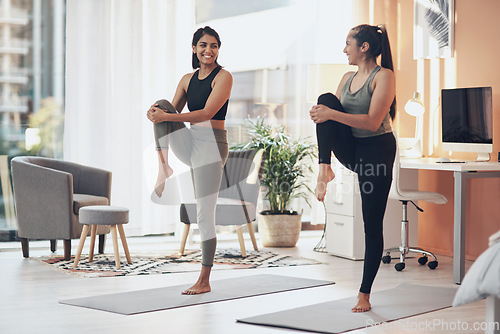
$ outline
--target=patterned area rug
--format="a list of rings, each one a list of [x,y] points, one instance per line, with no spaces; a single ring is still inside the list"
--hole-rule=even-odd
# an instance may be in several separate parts
[[[177,252],[165,256],[155,255],[136,255],[132,254],[132,264],[128,264],[123,254],[121,254],[121,268],[117,270],[115,266],[114,258],[113,254],[96,254],[92,263],[88,263],[88,254],[82,254],[77,268],[73,268],[74,260],[65,261],[62,256],[44,257],[34,259],[48,265],[54,268],[63,270],[65,272],[78,275],[84,277],[111,277],[133,275],[163,274],[194,271],[200,271],[201,255],[201,250],[188,250],[185,255],[181,257]],[[221,249],[216,251],[213,270],[281,267],[302,265],[321,264],[321,262],[315,260],[276,254],[268,250],[251,251],[247,251],[247,257],[243,258],[239,249]]]

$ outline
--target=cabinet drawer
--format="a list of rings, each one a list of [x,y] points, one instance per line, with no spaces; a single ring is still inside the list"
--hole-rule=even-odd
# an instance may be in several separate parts
[[[363,259],[364,254],[364,236],[362,230],[362,223],[353,217],[339,215],[328,213],[327,216],[326,243],[326,250],[330,254],[356,260]]]
[[[353,216],[355,211],[356,196],[360,196],[357,190],[357,176],[355,175],[344,174],[330,182],[327,187],[326,204],[326,209],[328,213],[331,213],[349,216]]]

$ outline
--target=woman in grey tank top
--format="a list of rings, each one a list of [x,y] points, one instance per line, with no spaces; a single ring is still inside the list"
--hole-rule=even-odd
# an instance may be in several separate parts
[[[391,120],[395,115],[395,79],[393,71],[392,59],[388,37],[384,26],[361,25],[351,29],[347,37],[344,52],[347,56],[350,64],[358,67],[358,71],[346,73],[340,83],[335,95],[328,93],[321,95],[318,99],[318,104],[312,107],[309,115],[316,125],[319,155],[319,172],[315,194],[318,200],[323,202],[326,192],[326,186],[335,176],[330,166],[332,152],[345,167],[357,173],[362,201],[362,208],[365,236],[365,251],[363,277],[356,304],[352,309],[353,313],[371,310],[370,297],[371,288],[379,267],[383,251],[383,218],[392,181],[392,172],[396,148],[396,144],[391,127]],[[381,67],[377,63],[377,57],[381,55]]]

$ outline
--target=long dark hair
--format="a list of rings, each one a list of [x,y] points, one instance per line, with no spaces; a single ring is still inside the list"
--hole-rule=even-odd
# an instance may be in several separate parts
[[[381,55],[381,66],[389,69],[394,70],[391,50],[387,31],[384,25],[373,26],[365,24],[361,24],[351,29],[353,38],[356,39],[359,48],[365,42],[369,44],[368,55],[376,60],[379,55]],[[394,119],[396,114],[396,97],[390,107],[390,112],[391,119]]]
[[[208,35],[213,36],[217,41],[219,49],[221,45],[221,43],[220,38],[218,34],[215,30],[208,26],[203,27],[205,28],[200,28],[194,33],[192,42],[192,46],[196,46],[198,42],[205,34]],[[192,65],[193,69],[196,69],[200,67],[199,59],[198,58],[196,53],[193,53],[192,58]],[[217,63],[217,59],[216,58],[215,63],[219,66],[221,66]]]

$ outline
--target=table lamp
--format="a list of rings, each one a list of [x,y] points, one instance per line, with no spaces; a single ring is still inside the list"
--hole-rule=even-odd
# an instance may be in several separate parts
[[[402,157],[418,158],[422,156],[421,149],[421,142],[419,137],[420,123],[420,118],[425,111],[424,105],[420,97],[420,93],[414,92],[413,98],[408,101],[405,106],[405,111],[410,115],[416,117],[416,121],[415,132],[414,138],[400,138],[399,140],[400,152]]]
[[[420,117],[425,112],[425,108],[423,103],[420,98],[420,93],[416,92],[414,92],[413,98],[412,98],[406,103],[405,108],[406,113],[417,118],[416,120],[415,133],[415,138],[418,138],[419,135]]]

